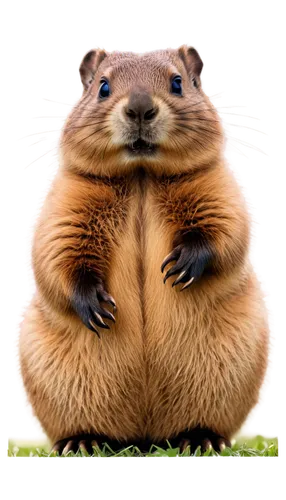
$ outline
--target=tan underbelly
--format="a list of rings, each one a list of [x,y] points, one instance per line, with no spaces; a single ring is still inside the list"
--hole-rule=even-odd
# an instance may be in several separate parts
[[[225,433],[230,432],[241,420],[255,401],[257,388],[248,388],[247,381],[256,371],[257,353],[263,321],[260,317],[259,297],[236,296],[231,304],[216,306],[197,285],[181,293],[168,282],[164,285],[160,267],[163,259],[171,250],[171,237],[166,227],[156,214],[151,191],[146,191],[142,202],[140,189],[131,200],[129,214],[112,254],[107,285],[117,304],[116,322],[109,331],[103,331],[100,340],[78,322],[77,326],[59,321],[50,324],[34,303],[26,315],[21,336],[21,357],[25,383],[36,413],[49,436],[54,440],[81,432],[99,432],[113,437],[130,439],[149,435],[153,438],[169,437],[193,425],[204,425]],[[252,304],[256,301],[257,307],[253,309]]]

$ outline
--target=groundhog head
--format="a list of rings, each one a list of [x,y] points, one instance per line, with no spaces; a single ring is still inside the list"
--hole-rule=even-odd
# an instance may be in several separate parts
[[[91,50],[84,58],[80,67],[80,74],[84,89],[83,96],[71,114],[64,128],[62,139],[63,158],[75,167],[89,174],[102,175],[122,175],[138,166],[151,170],[155,174],[175,174],[210,163],[220,155],[223,138],[218,116],[214,108],[202,90],[200,76],[203,64],[197,51],[191,47],[183,46],[176,50],[171,49],[142,54],[116,52],[108,53],[102,50]]]

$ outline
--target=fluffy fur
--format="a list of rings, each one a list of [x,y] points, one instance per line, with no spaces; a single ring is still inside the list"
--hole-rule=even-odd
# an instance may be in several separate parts
[[[222,159],[223,137],[218,115],[201,88],[200,75],[202,64],[196,51],[182,46],[178,51],[170,50],[141,55],[92,51],[84,59],[80,70],[85,90],[82,99],[68,118],[61,141],[62,162],[38,221],[33,248],[33,261],[37,290],[21,327],[20,352],[23,379],[31,404],[45,431],[52,441],[80,434],[103,434],[113,439],[131,441],[148,438],[156,442],[174,437],[186,429],[206,428],[228,439],[237,431],[256,402],[267,364],[268,327],[260,289],[248,259],[249,221],[242,196],[232,175]],[[137,139],[135,125],[128,122],[124,114],[130,95],[139,84],[152,95],[154,105],[159,111],[152,123],[142,125],[141,133],[144,140],[157,144],[156,154],[135,156],[126,151],[126,145]],[[171,286],[172,277],[164,283],[160,267],[165,257],[176,248],[191,250],[193,260],[205,258],[202,273],[183,291]],[[102,299],[100,308],[108,309],[99,292],[103,288],[106,303],[117,306],[115,323],[103,318],[110,330],[88,323],[86,304],[92,305],[92,297]],[[170,93],[170,78],[177,73],[182,75],[184,94],[181,98]],[[112,89],[111,97],[101,102],[97,93],[103,75],[110,80]],[[100,338],[92,332],[93,326],[100,331]]]

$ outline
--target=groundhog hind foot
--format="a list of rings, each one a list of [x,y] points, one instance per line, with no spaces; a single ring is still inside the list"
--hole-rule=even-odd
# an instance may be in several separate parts
[[[170,444],[174,447],[179,447],[181,454],[189,445],[191,453],[193,455],[199,446],[201,449],[201,453],[205,453],[209,449],[214,449],[215,451],[220,453],[222,451],[227,447],[231,448],[231,444],[229,440],[223,436],[217,434],[209,429],[197,428],[189,431],[185,431],[181,433],[174,439],[170,439]]]
[[[94,434],[78,434],[80,435],[71,436],[57,441],[52,448],[51,453],[57,453],[61,456],[66,456],[70,452],[77,453],[79,450],[92,456],[94,452],[93,447],[102,447],[105,442],[109,443],[112,449],[112,445],[116,449],[120,446],[122,447],[119,442],[111,441],[107,436]]]

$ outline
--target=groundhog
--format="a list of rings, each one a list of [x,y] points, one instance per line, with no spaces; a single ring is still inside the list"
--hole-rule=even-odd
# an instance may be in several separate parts
[[[91,50],[79,66],[84,93],[67,120],[61,136],[59,169],[43,206],[35,232],[32,259],[37,290],[22,322],[20,338],[21,372],[30,403],[44,430],[60,454],[83,447],[90,453],[93,445],[108,442],[117,448],[132,444],[144,447],[168,442],[182,450],[190,444],[192,453],[199,445],[203,451],[211,446],[218,451],[230,444],[230,440],[257,402],[267,363],[268,339],[267,319],[260,287],[249,261],[250,222],[242,194],[224,159],[224,138],[219,116],[202,89],[200,77],[203,64],[197,50],[183,45],[178,50],[170,49],[141,54]]]

